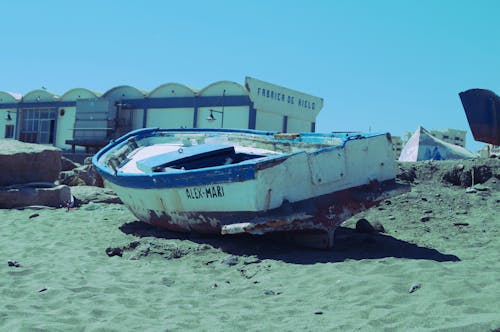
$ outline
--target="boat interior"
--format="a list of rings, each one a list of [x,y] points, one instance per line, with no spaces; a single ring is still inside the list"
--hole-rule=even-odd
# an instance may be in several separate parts
[[[132,139],[102,161],[116,173],[151,173],[164,172],[170,170],[188,170],[235,164],[245,161],[280,154],[272,151],[257,148],[225,144],[205,144],[187,145],[181,142],[172,142],[156,144],[148,146],[144,146]]]
[[[196,145],[189,147],[180,147],[175,151],[164,153],[136,161],[137,167],[145,173],[160,172],[164,172],[169,168],[173,169],[188,170],[227,165],[233,164],[237,164],[243,161],[263,157],[265,155],[236,152],[234,146],[216,145]]]
[[[313,151],[323,147],[342,146],[344,139],[336,136],[316,138],[307,136],[302,138],[297,134],[285,136],[267,137],[251,136],[234,134],[230,135],[212,135],[188,133],[176,133],[160,132],[152,136],[144,137],[131,137],[112,152],[106,155],[102,161],[115,173],[151,173],[164,172],[170,170],[189,170],[236,164],[249,160],[277,155],[291,154],[300,151]]]

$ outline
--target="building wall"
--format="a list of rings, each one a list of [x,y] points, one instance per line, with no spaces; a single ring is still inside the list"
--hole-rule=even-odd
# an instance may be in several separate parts
[[[6,129],[8,125],[12,132],[12,128],[15,136],[15,131],[16,121],[17,113],[16,115],[17,109],[15,108],[4,108],[0,110],[0,139],[6,138]],[[14,104],[18,102],[18,100],[14,95],[10,93],[0,91],[0,105],[5,104]],[[20,99],[20,94],[16,97]],[[11,127],[14,126],[14,128]]]
[[[223,114],[218,112],[222,112],[222,107],[220,106],[218,107],[202,107],[198,108],[198,112],[197,125],[198,128],[248,128],[249,108],[248,106],[236,106],[224,107]],[[212,115],[215,120],[208,120],[210,115],[212,109]]]
[[[131,123],[132,129],[133,130],[139,129],[145,127],[143,126],[144,122],[144,110],[142,109],[135,109],[133,110],[132,110],[130,115],[131,119]]]
[[[275,113],[281,116],[287,116],[290,129],[290,121],[293,129],[304,129],[299,131],[305,131],[309,132],[311,128],[311,123],[316,121],[316,118],[323,106],[323,99],[294,90],[252,78],[247,76],[245,83],[249,90],[249,94],[254,106],[258,112],[264,111],[268,113]]]
[[[391,134],[391,137],[393,149],[395,159],[398,160],[402,150],[403,144],[401,137],[397,136],[392,136]]]
[[[454,129],[446,128],[448,129],[432,130],[431,129],[431,134],[436,137],[446,142],[457,145],[463,147],[465,147],[466,139],[466,131]]]
[[[261,111],[256,111],[256,129],[266,131],[279,131],[279,132],[283,131],[282,127],[283,121],[283,115],[280,114]]]
[[[24,109],[29,110],[49,109],[51,117],[55,114],[54,145],[64,149],[72,148],[65,141],[75,139],[74,130],[79,125],[74,122],[79,122],[86,129],[93,129],[94,122],[99,124],[100,132],[110,127],[114,128],[113,136],[121,135],[128,131],[144,127],[181,128],[254,128],[258,130],[283,131],[285,117],[287,132],[310,132],[311,126],[323,105],[323,99],[251,78],[246,78],[245,85],[229,81],[222,81],[211,84],[199,91],[177,83],[168,83],[160,86],[148,93],[128,85],[113,87],[102,95],[83,88],[76,88],[68,91],[61,97],[42,89],[32,91],[24,96],[15,97],[11,94],[0,91],[0,138],[4,136],[7,111],[11,110],[11,123],[16,125],[16,109],[2,108],[2,103],[17,104],[21,115]],[[96,117],[92,118],[92,111],[87,106],[94,101],[108,105],[108,118],[103,120],[103,111],[96,111]],[[18,137],[23,125],[20,120],[16,130]],[[37,133],[32,133],[25,130],[24,134],[35,137]],[[84,139],[77,135],[80,143],[85,144]],[[208,120],[211,109],[214,120]],[[108,125],[102,125],[102,121],[107,121]],[[89,140],[95,136],[90,135]]]
[[[289,117],[288,120],[287,128],[287,132],[294,133],[306,132],[310,132],[311,126],[311,125],[310,121]]]
[[[61,107],[57,108],[57,113],[56,146],[63,149],[70,149],[71,145],[64,143],[68,140],[72,140],[75,126],[76,112],[76,106],[68,106],[66,107]],[[68,91],[60,97],[61,101],[66,101],[89,100],[96,99],[100,96],[94,92],[84,88],[75,88]],[[78,148],[79,150],[84,148]]]
[[[56,140],[55,145],[60,148],[67,149],[71,148],[71,146],[66,144],[66,140],[71,140],[73,137],[73,129],[75,125],[75,121],[76,107],[64,107],[58,109],[57,121]],[[64,115],[62,115],[62,110],[64,110]]]
[[[194,108],[172,108],[168,109],[147,109],[147,116],[146,127],[174,128],[178,128],[185,127],[189,128],[193,126]]]
[[[16,109],[0,109],[0,139],[2,139],[6,138],[6,130],[7,126],[14,126],[13,130],[14,130],[15,133],[16,117]],[[10,116],[10,120],[8,120],[9,114]]]

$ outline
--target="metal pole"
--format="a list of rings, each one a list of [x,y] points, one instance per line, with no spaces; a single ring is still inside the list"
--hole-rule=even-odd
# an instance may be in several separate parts
[[[224,128],[224,99],[226,90],[224,88],[222,98],[222,110],[221,114],[222,112],[221,128]]]

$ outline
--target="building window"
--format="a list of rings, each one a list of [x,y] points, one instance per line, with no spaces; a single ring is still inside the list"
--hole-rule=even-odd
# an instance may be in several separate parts
[[[5,138],[14,138],[14,125],[6,125],[5,128]]]
[[[55,128],[55,122],[56,112],[52,109],[22,109],[22,119],[21,123],[22,125],[20,132],[19,139],[24,142],[43,144],[54,144]]]

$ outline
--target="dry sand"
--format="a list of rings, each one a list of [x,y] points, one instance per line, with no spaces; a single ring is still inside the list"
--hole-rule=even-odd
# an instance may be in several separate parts
[[[75,209],[0,210],[0,331],[7,331],[244,331],[327,331],[331,330],[396,331],[490,331],[500,328],[500,294],[499,179],[492,177],[475,192],[467,193],[465,187],[445,185],[435,176],[437,164],[416,164],[417,174],[410,193],[392,199],[348,221],[337,232],[336,247],[329,251],[305,249],[270,238],[244,236],[226,237],[206,237],[159,231],[140,222],[121,204],[90,203]],[[361,217],[382,223],[386,234],[367,234],[354,231],[356,221]]]

